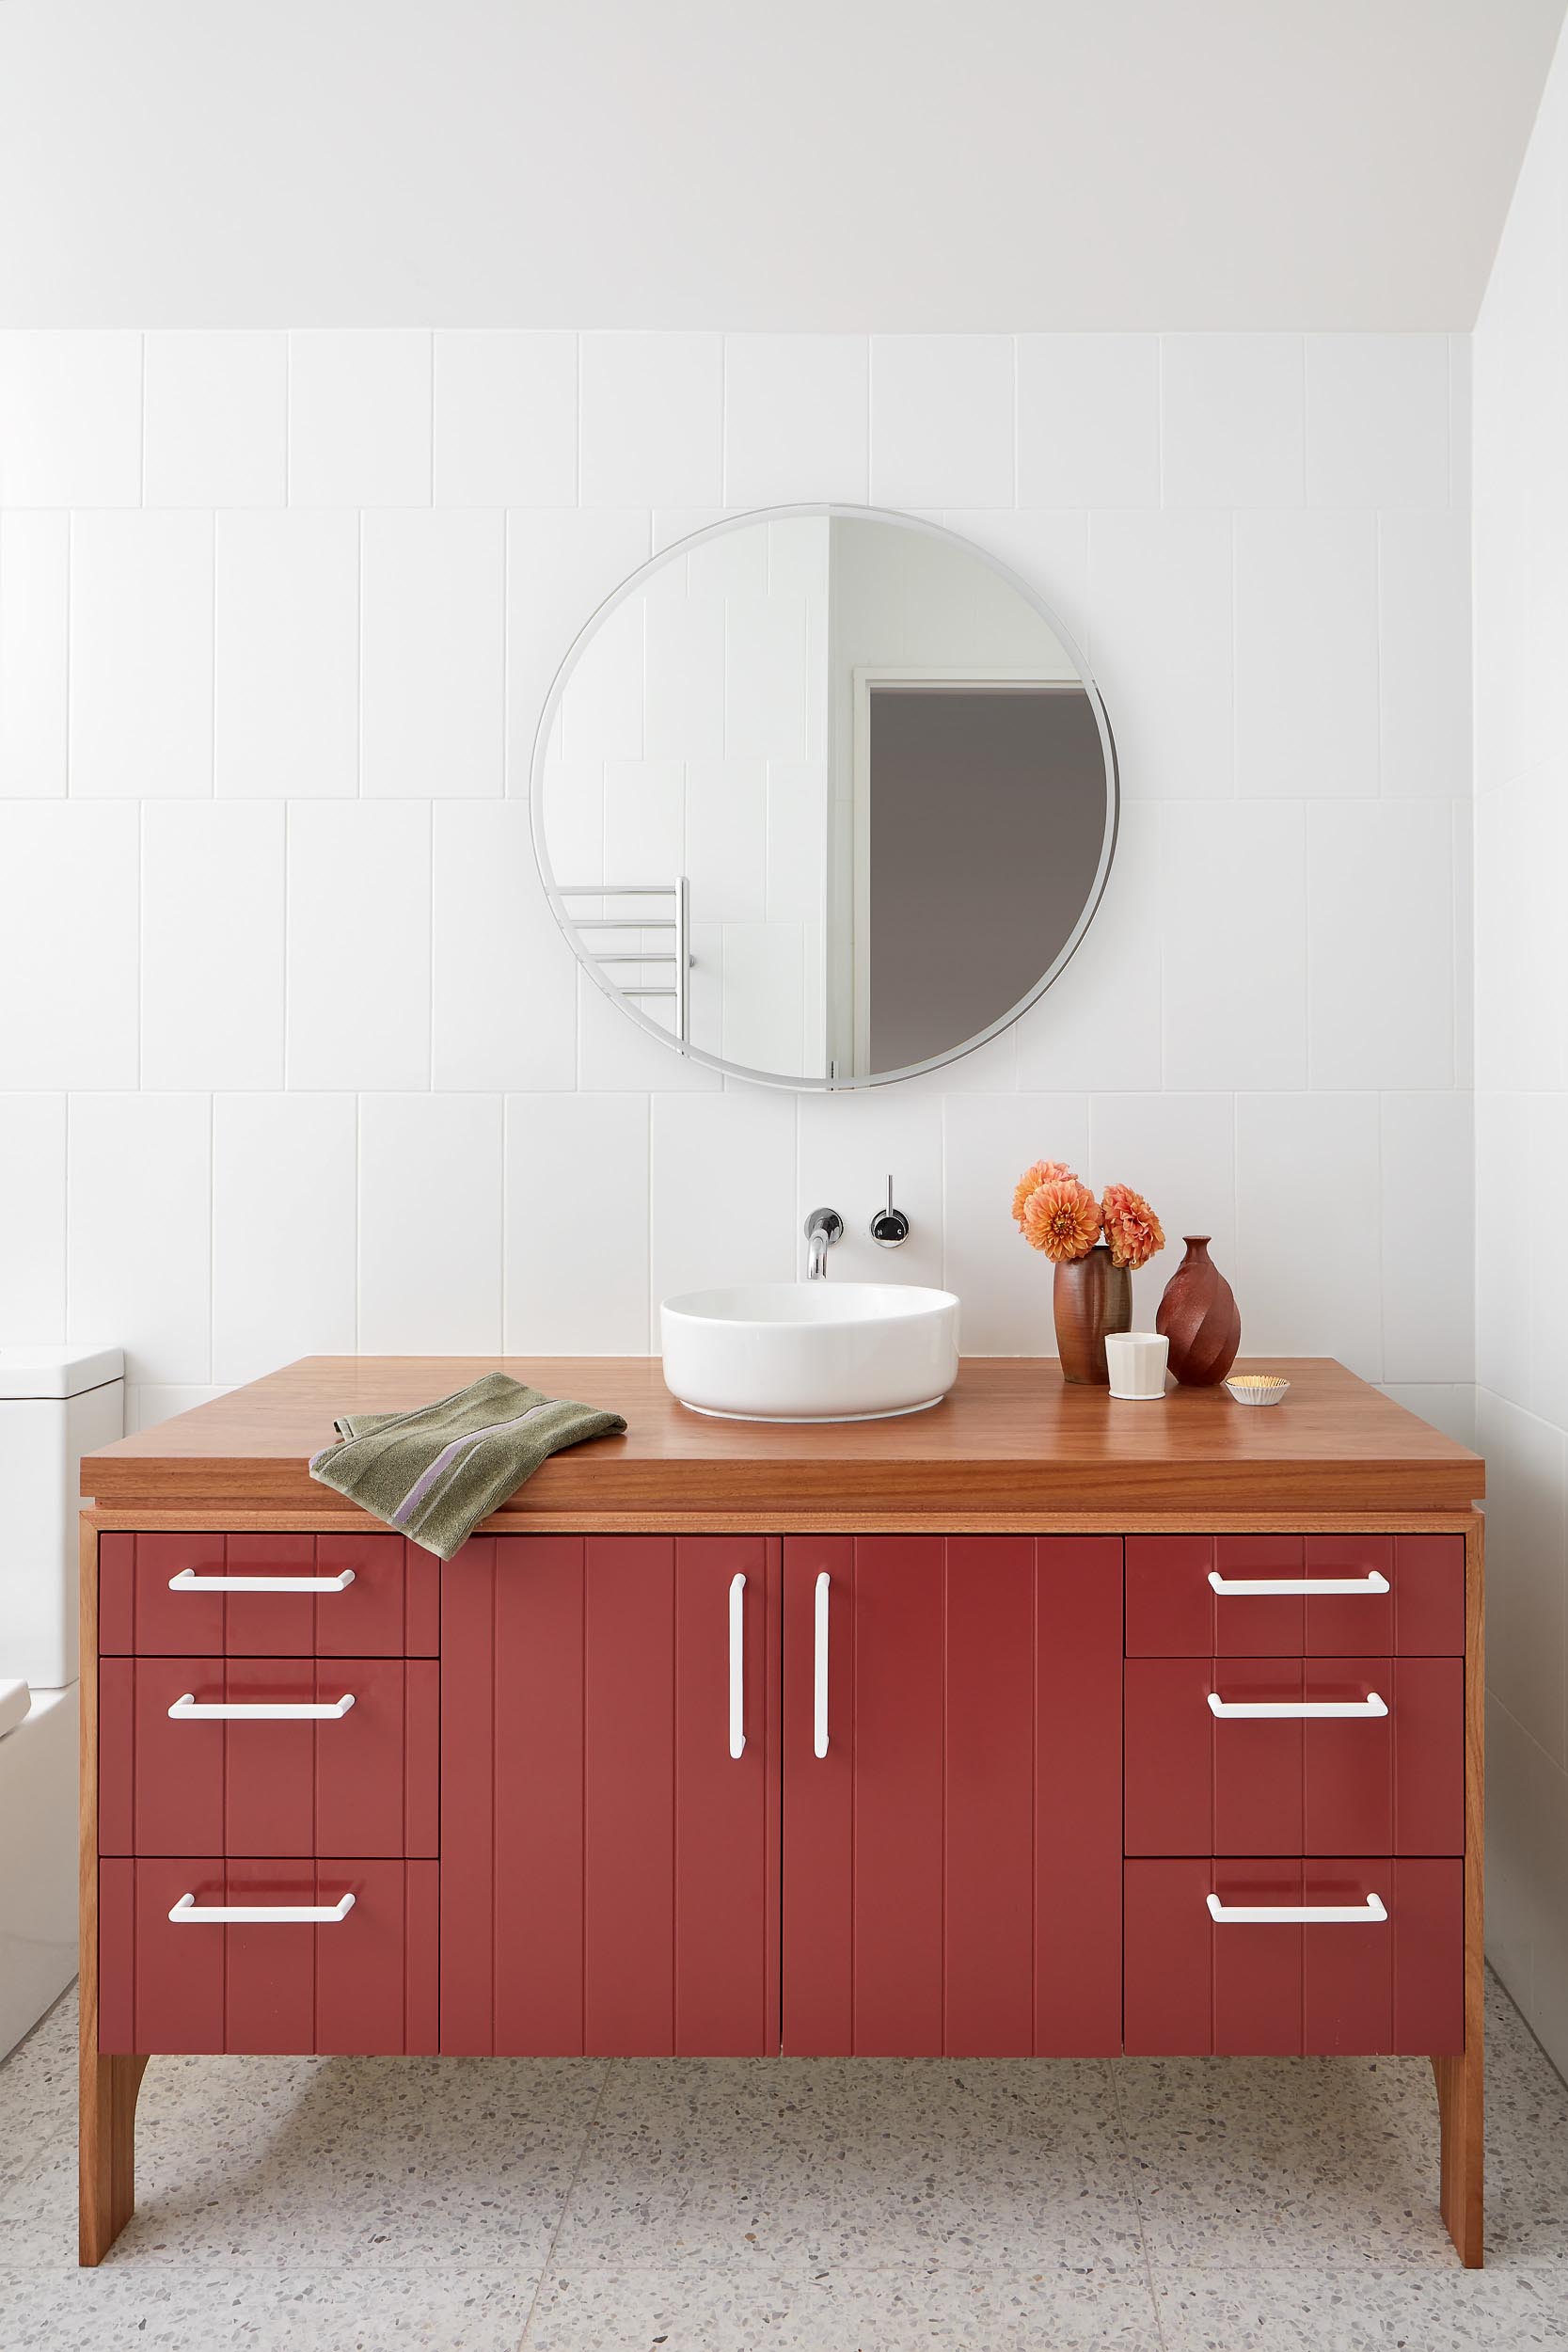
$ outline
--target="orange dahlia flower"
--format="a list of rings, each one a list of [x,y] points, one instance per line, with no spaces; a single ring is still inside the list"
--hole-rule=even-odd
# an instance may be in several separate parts
[[[1012,1203],[1012,1216],[1022,1230],[1024,1225],[1024,1210],[1030,1197],[1042,1184],[1062,1179],[1076,1181],[1065,1163],[1042,1160],[1037,1162],[1024,1171],[1015,1188]]]
[[[1025,1240],[1056,1263],[1075,1261],[1088,1254],[1101,1231],[1101,1214],[1091,1192],[1076,1176],[1067,1175],[1041,1182],[1028,1197],[1021,1222]]]
[[[1127,1185],[1114,1184],[1105,1188],[1101,1206],[1101,1218],[1114,1266],[1139,1269],[1164,1245],[1164,1232],[1155,1213],[1146,1200]]]

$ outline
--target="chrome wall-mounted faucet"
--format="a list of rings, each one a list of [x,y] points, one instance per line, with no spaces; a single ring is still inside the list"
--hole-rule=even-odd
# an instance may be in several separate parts
[[[844,1220],[834,1209],[825,1207],[814,1210],[808,1216],[803,1229],[808,1244],[807,1279],[826,1279],[826,1256],[828,1249],[838,1242],[844,1232]]]
[[[887,1179],[887,1198],[885,1207],[875,1214],[871,1220],[869,1229],[871,1236],[879,1245],[886,1248],[895,1248],[907,1240],[911,1229],[909,1217],[893,1204],[893,1178],[890,1173]]]

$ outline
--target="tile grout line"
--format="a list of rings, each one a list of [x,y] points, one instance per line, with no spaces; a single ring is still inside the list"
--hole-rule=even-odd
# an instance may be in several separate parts
[[[610,2058],[606,2062],[597,2093],[588,2119],[557,2220],[546,2249],[522,2332],[517,2341],[517,2352],[524,2352],[543,2294],[550,2277],[557,2246],[565,2222],[613,2071],[621,2061]]]

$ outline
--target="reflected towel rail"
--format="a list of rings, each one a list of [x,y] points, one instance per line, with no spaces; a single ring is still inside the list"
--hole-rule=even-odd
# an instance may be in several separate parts
[[[629,917],[622,919],[604,915],[570,918],[578,930],[673,930],[674,942],[672,951],[648,953],[586,948],[588,958],[603,968],[612,964],[674,964],[676,977],[673,985],[618,986],[619,993],[629,998],[672,998],[675,1005],[674,1037],[683,1045],[689,1041],[689,973],[693,960],[689,951],[689,879],[682,874],[670,883],[556,885],[560,898],[673,898],[673,914],[667,917]]]

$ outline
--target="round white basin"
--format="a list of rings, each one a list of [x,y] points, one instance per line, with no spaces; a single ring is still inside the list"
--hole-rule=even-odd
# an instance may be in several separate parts
[[[943,1290],[899,1285],[822,1281],[718,1288],[683,1294],[661,1302],[662,1359],[666,1385],[680,1402],[702,1413],[746,1420],[824,1422],[879,1418],[917,1411],[940,1402],[958,1375],[958,1299]]]

